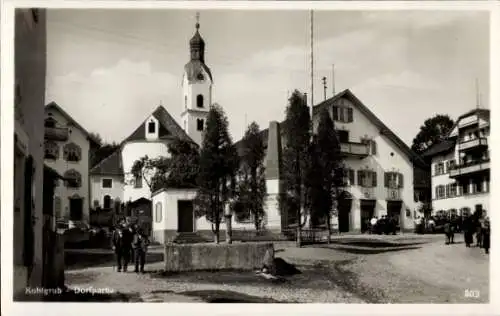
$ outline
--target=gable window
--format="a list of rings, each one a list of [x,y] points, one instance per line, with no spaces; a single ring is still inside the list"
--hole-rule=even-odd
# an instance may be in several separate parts
[[[197,130],[199,131],[203,131],[204,127],[204,120],[202,119],[197,119]]]
[[[162,221],[162,206],[161,202],[157,202],[155,206],[155,221],[158,223]]]
[[[440,162],[435,165],[435,175],[439,175],[444,174],[444,163],[442,162]]]
[[[77,171],[73,169],[69,170],[64,174],[65,179],[66,178],[70,180],[66,181],[66,187],[71,188],[80,188],[81,186],[82,179],[81,174]]]
[[[348,143],[349,141],[349,131],[343,130],[339,130],[337,131],[340,143]]]
[[[198,96],[197,94],[197,107],[199,108],[203,108],[204,104],[204,100],[203,95],[199,94]]]
[[[187,110],[187,96],[184,97],[185,110]]]
[[[142,188],[142,177],[140,176],[136,176],[134,179],[134,188]]]
[[[102,179],[102,188],[112,188],[112,179],[108,178],[104,178],[106,179]]]
[[[386,172],[385,175],[385,181],[384,185],[386,188],[395,189],[402,188],[403,186],[403,174],[396,172]]]
[[[353,122],[353,109],[349,107],[343,106],[333,106],[333,120],[345,123],[348,123]]]
[[[152,134],[156,132],[156,126],[154,121],[152,121],[148,123],[148,133]]]
[[[77,162],[81,160],[81,149],[77,144],[73,143],[69,143],[64,146],[64,157],[66,161],[71,162]]]
[[[371,153],[372,155],[376,155],[377,153],[377,144],[374,140],[370,140],[370,147]]]
[[[59,157],[59,147],[56,142],[50,141],[45,141],[44,146],[44,159],[57,160]]]
[[[49,128],[55,128],[56,126],[56,122],[57,124],[56,120],[51,117],[50,117],[46,119],[45,118],[44,127]]]
[[[375,171],[367,170],[359,170],[358,173],[358,179],[357,181],[359,186],[364,187],[376,187],[377,185],[377,174]]]

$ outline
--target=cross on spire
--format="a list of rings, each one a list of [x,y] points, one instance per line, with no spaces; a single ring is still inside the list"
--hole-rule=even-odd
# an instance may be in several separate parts
[[[200,13],[198,12],[196,12],[196,29],[199,29],[200,25],[199,23]]]

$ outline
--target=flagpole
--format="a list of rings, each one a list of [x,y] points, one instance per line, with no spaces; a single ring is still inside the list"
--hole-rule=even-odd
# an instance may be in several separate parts
[[[311,112],[311,121],[313,116],[314,96],[314,52],[313,48],[314,28],[314,17],[313,10],[311,10],[310,13],[310,64],[311,62],[310,69],[311,73],[310,74],[311,79],[310,77],[311,83],[310,81],[311,88],[310,86],[311,92],[310,90],[311,98],[310,110]]]

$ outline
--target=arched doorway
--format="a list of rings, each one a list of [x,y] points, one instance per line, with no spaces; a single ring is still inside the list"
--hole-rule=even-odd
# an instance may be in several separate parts
[[[349,192],[345,191],[342,191],[339,196],[338,201],[338,216],[339,232],[349,232],[350,228],[349,217],[350,219],[350,213],[352,205],[352,196]]]

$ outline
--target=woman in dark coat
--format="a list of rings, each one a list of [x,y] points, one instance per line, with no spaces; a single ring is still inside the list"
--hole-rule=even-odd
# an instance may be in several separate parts
[[[489,254],[490,242],[490,221],[488,217],[484,220],[482,230],[482,246],[485,250],[485,254]]]
[[[469,246],[473,243],[473,239],[474,229],[473,224],[471,216],[466,216],[463,223],[464,241],[465,241],[466,247],[471,247]]]

